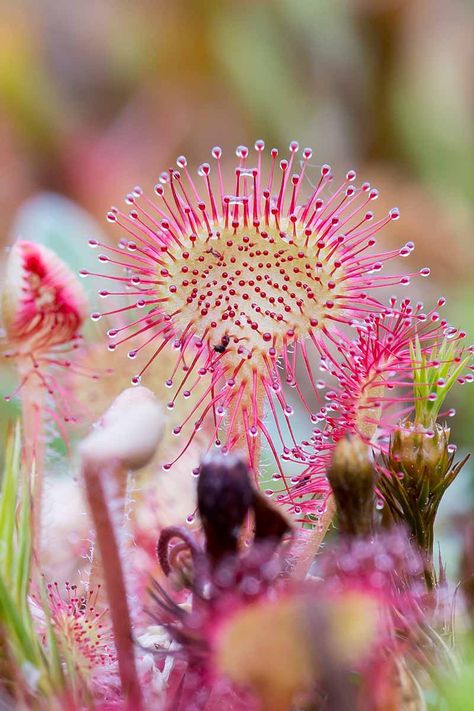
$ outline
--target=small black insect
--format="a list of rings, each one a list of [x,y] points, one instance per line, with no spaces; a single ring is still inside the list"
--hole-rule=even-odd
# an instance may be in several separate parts
[[[211,254],[218,259],[222,259],[223,257],[223,255],[219,252],[216,250],[212,248],[208,248],[210,249],[206,250],[206,253]]]
[[[223,353],[226,351],[227,347],[229,344],[230,340],[229,336],[225,335],[221,338],[221,342],[218,344],[213,346],[214,351],[218,353]]]

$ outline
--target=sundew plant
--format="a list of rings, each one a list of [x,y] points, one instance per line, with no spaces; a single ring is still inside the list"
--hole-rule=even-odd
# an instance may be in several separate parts
[[[232,171],[220,147],[213,147],[210,161],[193,168],[182,155],[151,189],[134,187],[125,198],[125,207],[109,209],[110,240],[83,237],[84,263],[88,246],[97,251],[97,267],[74,271],[44,245],[20,239],[9,248],[2,299],[4,353],[18,368],[18,384],[7,400],[18,400],[22,414],[6,438],[0,505],[0,704],[13,709],[216,711],[379,711],[468,708],[469,678],[472,662],[474,545],[469,521],[456,586],[448,581],[442,550],[435,550],[435,524],[439,503],[469,457],[457,456],[448,420],[456,415],[446,398],[451,390],[472,380],[472,353],[461,327],[447,321],[444,297],[425,307],[411,282],[430,275],[429,267],[399,272],[416,245],[384,246],[384,226],[400,217],[397,207],[377,215],[378,190],[349,170],[342,176],[294,140],[283,154],[258,139],[252,149],[238,145]],[[66,477],[52,473],[51,426],[67,444]],[[83,279],[94,285],[101,308],[88,305]]]

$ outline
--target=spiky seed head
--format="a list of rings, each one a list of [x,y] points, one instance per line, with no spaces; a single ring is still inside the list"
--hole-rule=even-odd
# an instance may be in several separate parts
[[[369,448],[366,443],[356,436],[349,436],[342,439],[336,444],[328,472],[328,478],[336,500],[339,523],[341,532],[350,535],[367,535],[371,532],[374,506],[374,500],[375,472],[369,456]]]
[[[416,482],[423,476],[427,476],[431,489],[441,482],[448,470],[451,457],[449,448],[450,428],[435,423],[433,428],[429,429],[410,422],[403,422],[393,433],[390,441],[389,456],[390,470],[405,477],[409,487],[411,482]]]

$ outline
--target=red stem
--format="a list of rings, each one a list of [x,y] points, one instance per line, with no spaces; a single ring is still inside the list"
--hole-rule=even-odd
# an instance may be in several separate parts
[[[143,700],[135,663],[135,653],[132,632],[131,618],[127,598],[122,562],[114,525],[103,485],[103,479],[108,476],[116,481],[121,475],[125,475],[120,466],[111,464],[109,469],[98,472],[96,468],[86,462],[83,471],[87,497],[95,528],[97,542],[103,567],[103,575],[109,604],[123,695],[127,701],[130,711],[141,711],[143,707]]]

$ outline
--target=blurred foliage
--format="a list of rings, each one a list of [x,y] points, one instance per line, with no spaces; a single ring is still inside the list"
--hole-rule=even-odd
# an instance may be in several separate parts
[[[26,698],[29,693],[38,691],[49,694],[60,689],[63,683],[63,673],[57,653],[57,645],[54,633],[46,616],[48,653],[45,652],[44,641],[36,631],[28,595],[31,582],[33,553],[31,547],[31,500],[28,479],[22,474],[20,462],[20,432],[19,427],[10,430],[5,446],[5,462],[0,493],[0,539],[2,543],[0,550],[0,627],[2,631],[0,646],[0,665],[4,684],[18,683]]]
[[[454,675],[440,672],[437,685],[438,687],[438,693],[431,693],[427,700],[427,706],[430,711],[469,711],[474,708],[474,636],[473,633],[461,636],[458,640],[460,664],[458,674]]]

